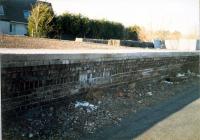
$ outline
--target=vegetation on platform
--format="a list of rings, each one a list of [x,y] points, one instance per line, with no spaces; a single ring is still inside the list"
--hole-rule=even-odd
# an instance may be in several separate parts
[[[116,39],[127,40],[146,41],[150,41],[153,39],[163,39],[161,40],[170,39],[180,39],[182,35],[177,31],[171,32],[167,30],[152,31],[148,31],[141,27],[137,25],[129,26],[131,27],[126,27],[122,24],[118,22],[109,21],[104,19],[100,20],[90,19],[80,14],[65,13],[61,15],[57,16],[53,13],[52,7],[46,3],[37,3],[33,8],[31,14],[29,18],[28,26],[29,36],[38,37],[42,37],[55,38],[73,40],[77,37],[82,38],[106,39]]]
[[[124,27],[121,23],[109,21],[104,19],[100,20],[98,20],[90,19],[80,14],[63,13],[65,14],[59,16],[55,16],[52,9],[48,4],[44,3],[37,3],[33,8],[31,12],[31,16],[29,18],[28,26],[29,36],[38,37],[64,38],[69,39],[73,39],[77,37],[86,38],[107,39],[123,39],[138,40],[138,33],[140,29],[140,27],[139,26],[135,26],[127,28]]]
[[[31,12],[31,15],[28,20],[28,32],[30,36],[35,37],[47,37],[49,34],[53,29],[51,25],[50,25],[54,17],[54,13],[52,8],[49,5],[41,3],[37,3],[33,8]]]

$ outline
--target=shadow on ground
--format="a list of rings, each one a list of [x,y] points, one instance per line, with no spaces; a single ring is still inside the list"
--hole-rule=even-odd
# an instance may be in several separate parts
[[[110,127],[105,127],[94,134],[87,136],[81,138],[84,140],[88,139],[97,140],[130,140],[135,138],[143,133],[149,129],[157,123],[163,120],[169,116],[170,115],[180,110],[184,107],[200,97],[200,91],[199,82],[193,82],[195,83],[191,83],[189,87],[184,87],[180,90],[176,90],[173,92],[181,92],[183,93],[170,98],[169,100],[162,102],[154,106],[145,108],[136,113],[131,114],[126,118],[121,121],[120,125],[114,125]]]

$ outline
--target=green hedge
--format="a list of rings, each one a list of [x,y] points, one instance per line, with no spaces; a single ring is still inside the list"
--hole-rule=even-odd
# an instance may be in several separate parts
[[[59,16],[56,16],[53,21],[54,28],[54,32],[51,32],[50,34],[57,38],[61,38],[63,37],[67,39],[75,39],[76,37],[85,38],[105,39],[125,39],[138,40],[138,34],[135,30],[133,31],[129,29],[131,28],[125,28],[121,23],[108,21],[106,20],[96,20],[90,19],[79,14],[78,15],[67,13],[64,14]]]

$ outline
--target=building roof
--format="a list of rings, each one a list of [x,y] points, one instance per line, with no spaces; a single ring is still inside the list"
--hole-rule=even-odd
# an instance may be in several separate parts
[[[19,22],[27,23],[28,22],[27,19],[27,14],[30,14],[26,12],[32,11],[31,10],[32,6],[37,2],[40,2],[36,0],[0,0],[0,5],[4,6],[3,7],[4,15],[1,15],[0,13],[0,20],[12,21]]]

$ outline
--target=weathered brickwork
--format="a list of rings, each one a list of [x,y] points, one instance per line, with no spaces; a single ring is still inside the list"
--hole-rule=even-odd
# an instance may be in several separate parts
[[[71,61],[70,59],[53,59],[49,58],[44,60],[43,59],[39,60],[18,59],[14,57],[8,56],[4,56],[2,62],[1,86],[2,106],[3,111],[6,111],[14,109],[19,109],[23,110],[31,108],[39,105],[43,105],[58,99],[85,92],[89,89],[94,88],[104,87],[126,83],[132,82],[143,81],[151,79],[159,79],[167,77],[171,75],[175,75],[179,72],[185,72],[188,70],[196,72],[199,72],[199,55],[192,54],[194,55],[181,56],[159,57],[130,58],[115,60],[107,59],[101,60],[97,59],[93,60],[75,60]]]

